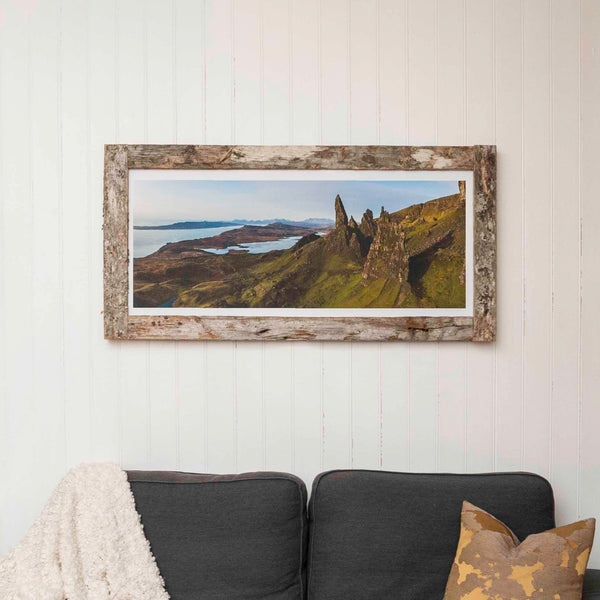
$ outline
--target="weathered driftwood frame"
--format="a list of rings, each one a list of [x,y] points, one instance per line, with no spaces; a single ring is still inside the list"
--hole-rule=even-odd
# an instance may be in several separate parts
[[[104,308],[105,338],[112,339],[250,340],[400,340],[433,341],[450,340],[493,341],[495,337],[496,317],[496,146],[446,147],[376,146],[202,146],[180,145],[106,145],[105,151],[104,198]],[[473,317],[298,317],[256,317],[134,316],[128,314],[129,245],[128,240],[129,224],[128,173],[130,169],[302,169],[361,170],[473,170],[474,196],[473,200],[474,282]]]

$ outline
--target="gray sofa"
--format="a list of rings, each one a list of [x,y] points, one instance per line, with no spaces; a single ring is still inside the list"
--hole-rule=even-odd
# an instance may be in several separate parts
[[[307,511],[307,492],[304,483],[293,475],[269,472],[234,475],[210,475],[168,472],[128,471],[129,480],[146,533],[172,600],[441,600],[458,540],[462,500],[466,499],[505,521],[520,538],[554,527],[554,500],[550,483],[537,475],[521,473],[457,475],[447,474],[415,474],[357,470],[340,470],[323,473],[315,479]],[[600,570],[587,570],[584,593],[585,600],[600,600]]]

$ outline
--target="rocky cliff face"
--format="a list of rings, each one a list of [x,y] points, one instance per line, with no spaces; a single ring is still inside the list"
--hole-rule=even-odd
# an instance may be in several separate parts
[[[408,256],[405,250],[405,233],[402,228],[402,224],[385,221],[379,223],[375,237],[370,246],[363,270],[363,279],[376,278],[396,279],[401,283],[407,281],[409,268]]]
[[[354,259],[362,258],[363,266],[362,277],[366,285],[368,280],[381,279],[390,279],[402,284],[409,282],[410,270],[410,259],[416,257],[443,245],[453,237],[457,223],[441,223],[436,215],[444,214],[465,205],[465,182],[459,182],[459,193],[453,196],[442,198],[419,205],[414,205],[397,213],[390,214],[382,206],[379,218],[374,219],[371,209],[366,209],[359,226],[351,215],[349,219],[339,194],[335,200],[336,226],[334,231],[328,236],[331,249],[337,252],[349,251]]]
[[[352,259],[360,261],[363,265],[362,278],[366,280],[373,279],[392,279],[402,283],[407,281],[409,269],[409,256],[405,249],[405,234],[402,223],[392,221],[389,213],[382,206],[380,215],[376,222],[371,210],[367,209],[362,217],[360,227],[352,216],[348,219],[346,211],[341,199],[338,194],[335,199],[335,229],[327,237],[327,241],[330,251],[340,254],[348,253]]]

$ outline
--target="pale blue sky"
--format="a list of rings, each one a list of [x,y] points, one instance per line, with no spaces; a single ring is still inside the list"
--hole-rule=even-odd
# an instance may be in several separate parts
[[[301,220],[308,218],[334,218],[334,201],[336,194],[340,194],[348,215],[353,215],[358,222],[368,207],[378,216],[382,204],[389,213],[414,204],[456,193],[458,189],[457,181],[242,181],[173,180],[137,180],[133,182],[134,225],[166,224],[181,221],[223,220],[244,219],[250,220],[275,219]]]

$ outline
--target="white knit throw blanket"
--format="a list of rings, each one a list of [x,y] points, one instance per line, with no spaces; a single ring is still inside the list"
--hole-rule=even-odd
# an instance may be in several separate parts
[[[125,472],[113,464],[86,464],[73,469],[63,478],[39,517],[19,545],[0,560],[0,600],[168,600],[168,596],[135,507],[134,500]]]

